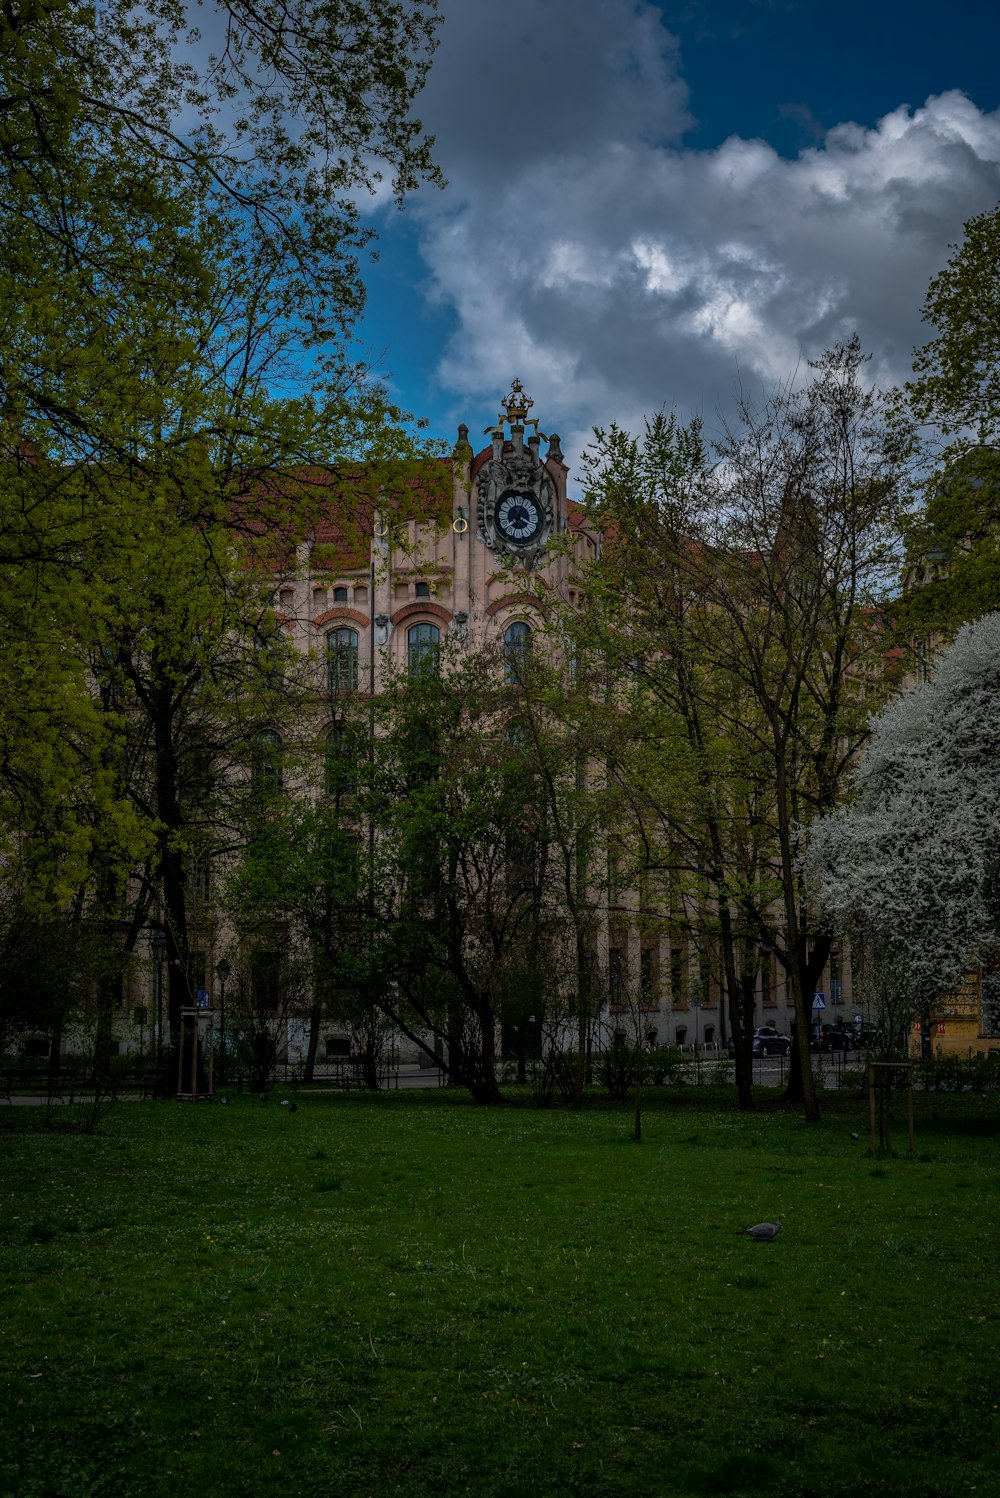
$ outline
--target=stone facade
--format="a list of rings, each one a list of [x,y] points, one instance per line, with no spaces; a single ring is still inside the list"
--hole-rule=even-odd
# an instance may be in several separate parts
[[[573,605],[579,593],[581,570],[601,544],[568,492],[569,473],[556,435],[544,437],[527,414],[531,403],[516,382],[495,425],[486,429],[487,445],[475,453],[463,424],[449,462],[428,464],[420,519],[401,518],[389,503],[362,511],[365,520],[349,531],[332,498],[274,583],[273,605],[288,638],[327,675],[316,722],[306,726],[308,736],[332,731],[339,691],[379,692],[392,672],[406,673],[413,652],[450,640],[474,648],[499,644],[512,626],[540,627],[546,598]],[[599,957],[608,992],[601,1016],[607,1035],[618,1029],[631,1033],[634,1018],[629,1005],[615,1003],[615,986],[625,974],[640,997],[641,1025],[647,1045],[674,1045],[713,1053],[725,1047],[728,1025],[717,982],[702,970],[695,952],[675,934],[647,890],[610,889]],[[200,978],[218,1005],[217,960],[227,949],[227,934],[216,918],[210,900],[192,915],[192,951],[197,943]],[[755,1021],[789,1033],[791,1014],[781,970],[772,957],[759,976]],[[853,1016],[849,966],[835,955],[823,982],[825,1008],[815,1016],[828,1022]],[[134,978],[127,1002],[146,1015],[146,1045],[156,1011],[153,961]],[[343,1055],[347,1039],[328,1026],[319,1055]],[[304,1048],[304,1036],[289,1034],[289,1056]]]
[[[572,605],[577,595],[580,568],[600,546],[579,505],[568,497],[568,473],[557,435],[544,437],[527,417],[528,401],[516,381],[485,447],[475,453],[461,425],[443,493],[433,493],[428,519],[396,521],[389,511],[375,511],[367,536],[346,542],[335,518],[318,522],[311,542],[299,549],[295,569],[276,587],[275,608],[298,648],[332,664],[333,679],[366,691],[380,691],[391,669],[405,674],[413,651],[449,637],[475,647],[499,644],[513,625],[537,629],[546,596]],[[628,973],[640,994],[646,1043],[713,1050],[725,1044],[727,1025],[716,982],[702,975],[695,953],[670,933],[660,911],[644,903],[642,891],[612,891],[599,955],[610,993],[603,1017],[609,1031],[626,1026],[626,1006],[614,1004],[615,970]],[[790,1015],[782,973],[773,961],[761,976],[756,1021],[788,1032]],[[835,968],[827,987],[824,1020],[851,1016],[850,999]]]

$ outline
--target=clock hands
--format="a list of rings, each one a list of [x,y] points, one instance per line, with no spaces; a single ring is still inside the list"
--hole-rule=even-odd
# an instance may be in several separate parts
[[[532,539],[540,527],[541,517],[537,503],[532,496],[515,492],[509,492],[502,496],[496,511],[496,521],[498,529],[507,539],[518,542],[524,542]]]

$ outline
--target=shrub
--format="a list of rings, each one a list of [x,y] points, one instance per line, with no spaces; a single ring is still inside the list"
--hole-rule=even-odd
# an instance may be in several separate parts
[[[672,1046],[665,1046],[647,1053],[643,1061],[643,1075],[657,1085],[679,1085],[686,1081],[686,1062],[680,1048]]]
[[[599,1061],[599,1075],[610,1096],[619,1099],[625,1097],[635,1085],[639,1060],[639,1053],[636,1047],[629,1045],[627,1041],[615,1036],[602,1052]]]
[[[977,1091],[981,1093],[1000,1092],[1000,1052],[992,1051],[973,1056],[941,1055],[928,1058],[920,1062],[915,1072],[915,1084],[926,1091],[947,1092]]]

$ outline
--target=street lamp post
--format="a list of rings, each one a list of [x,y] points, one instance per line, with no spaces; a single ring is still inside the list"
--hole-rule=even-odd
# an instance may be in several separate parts
[[[162,1032],[163,1010],[162,994],[163,988],[163,963],[167,944],[165,933],[160,929],[153,929],[150,940],[155,964],[154,971],[155,1041],[155,1053],[157,1073],[160,1069],[162,1064]]]
[[[231,966],[227,958],[221,957],[216,966],[216,972],[220,987],[220,1028],[219,1051],[219,1080],[221,1086],[225,1084],[225,997],[226,983],[230,975]]]

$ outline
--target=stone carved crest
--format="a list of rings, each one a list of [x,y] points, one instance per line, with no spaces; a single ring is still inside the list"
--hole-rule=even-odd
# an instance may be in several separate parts
[[[520,565],[529,570],[540,563],[553,529],[553,488],[551,478],[539,458],[534,441],[526,448],[523,444],[523,429],[512,431],[513,451],[503,452],[502,441],[494,440],[492,458],[483,467],[476,478],[478,537],[506,565]]]

